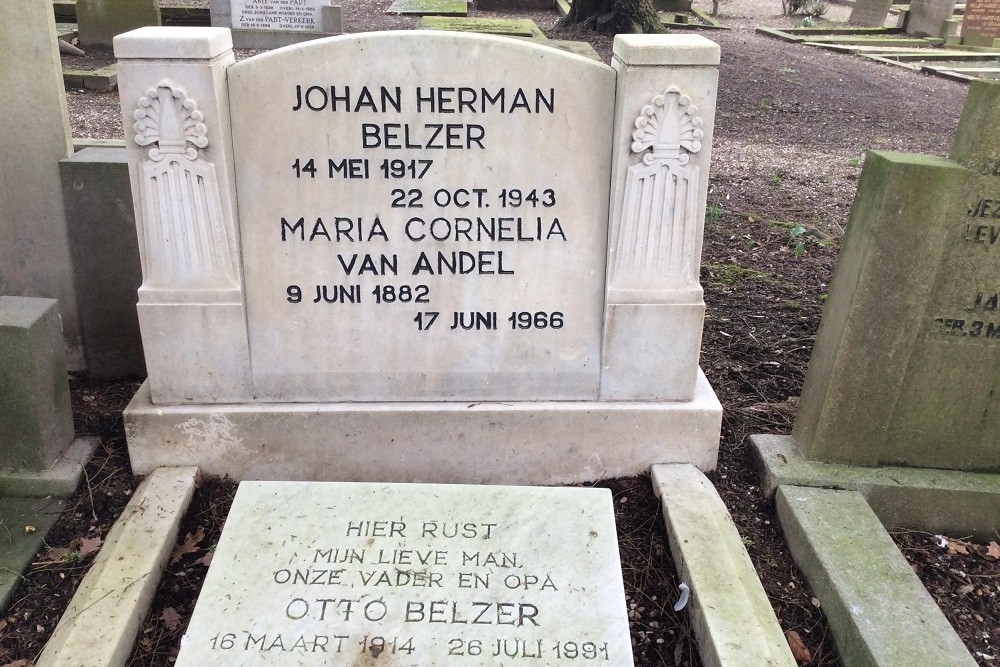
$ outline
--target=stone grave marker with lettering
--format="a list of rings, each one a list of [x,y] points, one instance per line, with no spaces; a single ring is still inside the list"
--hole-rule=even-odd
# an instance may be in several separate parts
[[[243,482],[238,490],[176,663],[179,667],[282,664],[309,665],[393,665],[606,664],[625,667],[633,664],[611,495],[606,489],[407,485],[304,482]]]
[[[210,0],[211,25],[232,28],[232,44],[238,48],[274,48],[337,34],[343,32],[341,6],[332,4],[331,0]]]
[[[962,43],[977,46],[994,46],[995,40],[1000,39],[1000,0],[967,0],[962,25]]]
[[[849,24],[869,27],[883,27],[892,4],[892,0],[856,0],[852,9],[849,19]]]
[[[949,159],[880,151],[868,153],[800,401],[799,412],[792,435],[799,448],[810,459],[865,465],[894,465],[974,471],[1000,471],[1000,304],[1000,283],[996,278],[1000,261],[1000,83],[981,81],[972,83]]]
[[[699,36],[622,36],[617,41],[614,67],[524,41],[479,35],[418,31],[344,36],[289,47],[234,64],[227,30],[167,28],[132,32],[116,40],[124,118],[132,130],[128,147],[144,277],[138,307],[149,379],[125,413],[132,462],[137,471],[184,463],[238,478],[554,483],[638,473],[654,462],[687,462],[709,470],[715,465],[722,409],[698,366],[704,304],[698,279],[719,47]]]

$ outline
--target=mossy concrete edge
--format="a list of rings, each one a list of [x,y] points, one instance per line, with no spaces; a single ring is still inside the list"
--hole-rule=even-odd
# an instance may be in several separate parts
[[[762,488],[769,497],[779,486],[789,485],[860,491],[884,525],[957,535],[971,535],[980,539],[995,539],[995,532],[1000,526],[1000,474],[970,472],[925,468],[881,467],[864,467],[810,460],[805,458],[791,436],[771,435],[752,435],[751,442],[761,464]]]
[[[776,492],[777,513],[792,555],[820,602],[844,664],[884,667],[910,667],[914,665],[950,665],[954,667],[973,666],[976,662],[859,492],[783,485]]]

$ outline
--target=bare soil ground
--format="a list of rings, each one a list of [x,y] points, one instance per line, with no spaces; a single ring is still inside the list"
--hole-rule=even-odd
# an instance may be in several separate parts
[[[789,433],[828,286],[866,150],[885,149],[946,155],[967,92],[964,85],[763,37],[752,31],[758,25],[791,27],[796,19],[781,16],[780,1],[724,0],[720,19],[734,30],[702,32],[722,45],[722,59],[702,275],[708,306],[701,363],[726,410],[718,468],[711,477],[733,516],[784,630],[798,634],[810,655],[801,664],[840,665],[821,607],[789,555],[770,499],[763,497],[748,440],[750,433]],[[0,621],[0,665],[26,665],[37,656],[93,556],[92,547],[103,538],[139,481],[130,474],[120,414],[137,383],[99,383],[75,378],[72,389],[78,434],[99,434],[104,441],[81,486]],[[678,590],[662,520],[647,477],[600,482],[613,491],[637,665],[699,665],[687,613],[671,610]],[[899,529],[893,537],[981,665],[1000,664],[1000,565],[987,546],[963,543]],[[167,665],[175,655],[236,485],[229,480],[203,479],[178,540],[194,548],[169,564],[129,665]],[[116,93],[67,91],[75,137],[123,137]],[[389,0],[342,0],[348,31],[413,28],[416,19],[384,15]],[[553,39],[586,39],[610,62],[612,40],[585,30],[554,30],[555,12],[503,14],[472,11],[472,15],[532,17]],[[832,4],[827,18],[845,20],[850,8]],[[110,54],[90,53],[91,62],[110,61]],[[183,0],[185,4],[204,5],[204,0]],[[707,0],[695,4],[708,11]]]

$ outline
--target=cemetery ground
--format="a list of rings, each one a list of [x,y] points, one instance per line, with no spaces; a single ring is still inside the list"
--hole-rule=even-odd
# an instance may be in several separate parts
[[[779,1],[732,0],[722,5],[721,20],[734,30],[706,33],[723,48],[701,280],[708,308],[700,363],[725,409],[718,469],[710,475],[731,513],[790,643],[801,642],[801,664],[840,665],[817,599],[791,559],[770,500],[764,498],[749,441],[750,433],[789,433],[837,253],[866,150],[881,148],[946,156],[965,97],[966,85],[769,39],[752,32],[757,25],[788,26],[792,20],[781,16]],[[131,475],[120,414],[139,382],[98,382],[77,378],[71,382],[77,435],[97,435],[103,440],[80,485],[0,620],[0,665],[27,665],[40,652],[103,539],[140,481]],[[637,665],[697,665],[696,644],[685,612],[671,610],[678,591],[660,510],[648,477],[599,482],[613,491]],[[893,537],[980,664],[1000,664],[1000,553],[950,534],[944,542],[932,535],[899,530]],[[230,481],[204,477],[179,532],[180,536],[129,665],[169,665],[192,609],[236,486]],[[69,90],[70,112],[76,138],[122,138],[117,94]],[[385,15],[386,1],[344,0],[344,21],[349,31],[413,28],[416,19]],[[556,12],[520,12],[515,16],[532,18],[551,38],[588,40],[607,63],[612,40],[586,31],[553,31]],[[833,5],[829,16],[847,15],[844,6]],[[94,63],[111,56],[97,52],[88,56]]]

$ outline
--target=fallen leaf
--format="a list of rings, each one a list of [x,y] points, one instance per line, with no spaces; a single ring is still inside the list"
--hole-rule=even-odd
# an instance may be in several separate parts
[[[195,553],[201,549],[197,546],[204,538],[205,532],[203,527],[199,527],[194,534],[188,533],[185,537],[184,542],[176,546],[171,556],[170,564],[176,563],[186,554]]]
[[[969,554],[968,545],[960,541],[948,539],[947,542],[947,550],[949,554],[958,554],[967,555]]]
[[[86,556],[99,550],[103,542],[101,536],[90,538],[80,538],[79,543],[79,553],[81,557]]]
[[[799,634],[793,630],[785,631],[785,636],[794,659],[800,663],[807,664],[811,663],[812,659],[811,653],[802,640]]]
[[[28,663],[27,659],[20,659],[15,661],[14,661],[1,666],[0,667],[27,667]]]
[[[213,553],[207,553],[202,557],[196,560],[193,564],[200,565],[205,567],[209,567],[211,565],[213,557]]]
[[[957,589],[957,594],[960,596],[964,596],[972,592],[975,588],[974,584],[968,584],[964,585]]]
[[[164,609],[159,618],[163,621],[164,625],[168,630],[173,631],[179,627],[183,617],[172,607],[168,607]]]
[[[1000,560],[1000,544],[992,540],[988,545],[986,553],[986,557],[991,558],[996,560]]]
[[[43,554],[44,559],[51,562],[57,562],[62,560],[70,551],[70,549],[65,547],[50,547],[52,546],[46,548],[45,552]]]

